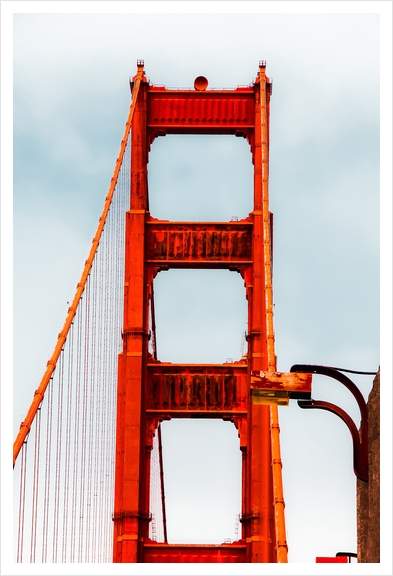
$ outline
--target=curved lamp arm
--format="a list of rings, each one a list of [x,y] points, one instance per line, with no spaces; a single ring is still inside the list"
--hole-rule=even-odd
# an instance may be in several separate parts
[[[354,422],[346,412],[337,406],[328,402],[311,400],[302,401],[298,400],[299,407],[306,409],[318,408],[332,412],[341,418],[345,423],[349,429],[353,440],[353,464],[355,475],[360,479],[364,481],[368,481],[368,417],[367,406],[363,396],[355,384],[346,376],[334,368],[315,365],[302,365],[298,364],[291,367],[291,372],[315,373],[328,376],[337,380],[343,384],[353,395],[358,404],[361,415],[361,421],[360,430],[359,432]]]

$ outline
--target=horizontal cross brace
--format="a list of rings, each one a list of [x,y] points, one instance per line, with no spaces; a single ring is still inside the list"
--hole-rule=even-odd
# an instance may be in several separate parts
[[[218,418],[225,414],[240,414],[247,411],[249,386],[247,384],[247,364],[199,365],[189,365],[162,363],[148,364],[147,411],[153,413],[165,413],[178,414],[179,416],[216,413]]]
[[[253,225],[251,221],[246,220],[223,223],[161,222],[163,221],[147,221],[147,250],[146,259],[149,264],[159,264],[172,266],[193,265],[215,266],[222,265],[226,267],[231,264],[236,265],[252,264],[252,235]]]
[[[246,562],[246,544],[237,542],[219,545],[185,544],[187,545],[158,543],[152,541],[144,543],[144,562],[147,563],[232,563],[242,563]]]
[[[253,129],[255,124],[255,97],[253,88],[244,88],[239,90],[223,91],[170,91],[163,87],[150,87],[148,93],[148,113],[147,124],[150,129],[159,129],[165,128],[168,133],[183,129],[196,128],[200,134],[202,129],[223,131],[223,132],[248,129]]]

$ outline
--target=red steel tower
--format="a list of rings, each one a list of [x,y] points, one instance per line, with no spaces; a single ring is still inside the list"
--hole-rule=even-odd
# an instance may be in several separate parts
[[[207,90],[207,80],[200,76],[196,81],[194,90],[173,90],[151,85],[145,76],[143,62],[139,61],[131,86],[135,108],[132,124],[131,149],[131,202],[126,217],[126,257],[125,266],[123,350],[119,358],[114,524],[114,562],[287,562],[277,408],[252,383],[253,373],[275,373],[275,366],[271,273],[272,218],[268,206],[269,147],[269,107],[272,85],[266,74],[266,62],[260,62],[258,75],[252,85],[231,90]],[[242,532],[240,541],[218,546],[157,543],[149,538],[150,457],[154,435],[160,422],[172,418],[186,418],[191,416],[220,418],[232,421],[238,430],[242,455]],[[228,365],[174,364],[156,360],[148,353],[149,315],[155,275],[170,268],[229,269],[242,274],[248,303],[248,358]],[[229,134],[246,138],[250,145],[254,170],[254,209],[244,220],[227,222],[177,222],[161,221],[151,216],[149,210],[147,168],[149,150],[155,138],[168,134]]]

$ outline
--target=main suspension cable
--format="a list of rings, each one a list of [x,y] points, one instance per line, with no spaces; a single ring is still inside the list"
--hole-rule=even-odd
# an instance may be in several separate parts
[[[52,375],[54,371],[76,313],[89,276],[104,227],[115,190],[128,141],[138,95],[140,83],[140,77],[138,77],[135,82],[132,101],[119,154],[102,213],[100,217],[96,233],[93,239],[92,245],[87,259],[71,305],[68,310],[67,316],[62,329],[59,334],[53,354],[47,364],[47,367],[39,386],[34,395],[32,403],[16,437],[13,448],[13,466],[30,429],[42,399],[44,396]]]

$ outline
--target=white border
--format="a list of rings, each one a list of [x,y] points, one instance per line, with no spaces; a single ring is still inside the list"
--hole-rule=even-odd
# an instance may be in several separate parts
[[[356,13],[369,13],[380,14],[381,38],[381,253],[381,337],[382,399],[383,405],[391,407],[392,398],[391,384],[392,378],[392,171],[392,3],[388,1],[241,1],[151,1],[36,1],[1,1],[1,272],[1,371],[2,391],[1,414],[3,450],[1,456],[2,471],[6,472],[10,467],[10,447],[12,440],[10,430],[10,384],[12,380],[12,198],[12,130],[13,92],[12,87],[13,15],[25,13],[113,13],[200,13],[240,13],[244,14],[259,13],[327,13],[331,14]],[[19,565],[11,563],[12,537],[10,528],[9,499],[9,484],[2,473],[1,558],[1,574],[70,574],[69,565]],[[372,571],[374,575],[391,573],[391,558],[392,462],[382,458],[381,465],[383,504],[381,508],[381,564],[373,564]],[[77,574],[201,574],[200,565],[117,565],[95,564],[71,569]],[[332,568],[328,565],[303,564],[271,565],[265,570],[259,565],[241,565],[241,574],[257,574],[262,571],[271,574],[331,574]],[[391,414],[384,410],[382,414],[383,437],[381,442],[382,454],[392,454],[391,427]],[[361,564],[335,565],[334,574],[370,574],[370,566]],[[239,574],[239,566],[226,564],[204,567],[203,572],[219,574]]]

